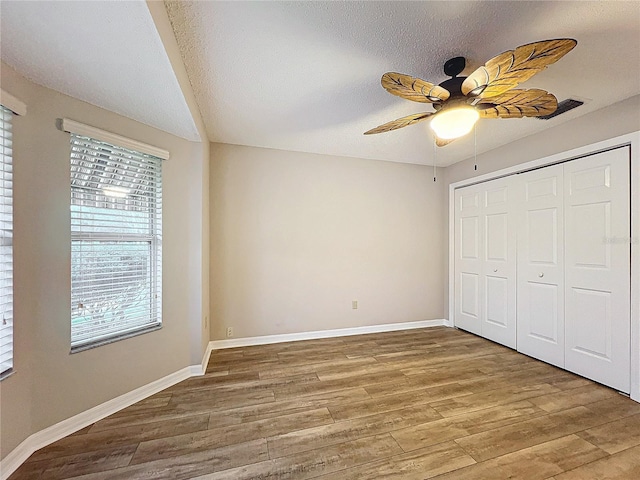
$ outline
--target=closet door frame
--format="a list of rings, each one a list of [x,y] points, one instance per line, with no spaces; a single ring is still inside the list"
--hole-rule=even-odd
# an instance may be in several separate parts
[[[630,146],[631,154],[631,170],[630,174],[631,184],[631,336],[631,377],[630,381],[631,389],[630,395],[633,400],[640,402],[640,131],[631,133],[538,159],[490,173],[466,179],[449,185],[449,247],[448,270],[448,318],[444,323],[452,328],[455,310],[454,286],[455,258],[454,246],[455,242],[454,228],[455,224],[455,203],[454,199],[455,189],[481,182],[558,163],[574,160],[596,153],[624,146]]]

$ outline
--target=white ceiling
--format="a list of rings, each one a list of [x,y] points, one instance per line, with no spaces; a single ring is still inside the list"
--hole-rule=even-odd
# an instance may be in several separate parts
[[[0,0],[0,54],[3,61],[34,82],[189,140],[200,141],[196,127],[146,4],[142,1],[88,1],[66,2],[44,1],[29,2]]]
[[[551,121],[532,119],[480,120],[477,130],[478,154],[640,93],[640,2],[505,1],[485,2],[258,2],[178,1],[166,5],[210,139],[217,142],[432,165],[434,158],[432,139],[427,122],[380,135],[362,136],[364,130],[414,112],[429,111],[432,107],[391,96],[380,87],[380,76],[387,71],[406,73],[436,83],[446,80],[441,67],[448,58],[461,55],[468,59],[467,73],[497,54],[532,41],[563,37],[577,38],[578,46],[560,61],[524,84],[524,88],[538,87],[552,92],[561,100],[569,97],[584,100],[586,104]],[[197,139],[197,131],[144,1],[112,2],[18,2],[1,0],[1,59],[35,82],[191,140]],[[443,166],[472,156],[474,149],[473,134],[437,151],[436,163]]]

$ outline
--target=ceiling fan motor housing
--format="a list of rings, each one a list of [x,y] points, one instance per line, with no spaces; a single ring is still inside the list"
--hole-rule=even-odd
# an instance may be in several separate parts
[[[461,89],[462,84],[467,77],[454,77],[444,81],[439,84],[440,87],[444,88],[450,92],[450,97],[464,96]]]
[[[455,105],[466,104],[470,103],[470,98],[463,95],[461,88],[462,84],[467,77],[453,77],[442,82],[438,85],[451,93],[449,99],[443,103],[434,103],[433,106],[436,111],[439,111],[445,104],[448,108]]]

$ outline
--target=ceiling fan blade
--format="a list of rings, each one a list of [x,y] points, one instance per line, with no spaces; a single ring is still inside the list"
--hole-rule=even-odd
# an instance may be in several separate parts
[[[477,69],[463,81],[461,89],[464,95],[475,96],[481,98],[495,97],[511,89],[557,61],[576,46],[577,41],[573,39],[553,39],[519,46],[514,50],[505,52],[493,58]]]
[[[405,99],[422,103],[437,103],[442,102],[448,99],[450,95],[449,91],[439,86],[411,76],[392,72],[388,72],[383,75],[381,81],[382,86],[390,93]]]
[[[543,90],[537,89],[514,89],[494,97],[480,100],[477,105],[481,118],[512,118],[531,117],[547,115],[553,113],[557,108],[557,100],[555,96]]]
[[[442,139],[438,137],[436,137],[436,146],[441,147],[445,146],[457,139]]]
[[[364,133],[365,135],[381,133],[390,131],[408,126],[419,122],[433,115],[433,112],[426,112],[414,114],[397,119],[379,126]]]

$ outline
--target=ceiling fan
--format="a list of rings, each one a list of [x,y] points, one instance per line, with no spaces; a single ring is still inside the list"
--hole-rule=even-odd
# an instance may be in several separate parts
[[[542,116],[553,113],[557,107],[557,100],[555,96],[541,89],[513,89],[518,85],[557,61],[574,48],[578,42],[573,39],[553,39],[523,45],[494,57],[467,77],[457,77],[465,68],[465,57],[455,57],[444,63],[444,73],[450,78],[437,85],[407,75],[391,72],[383,74],[381,84],[389,93],[411,101],[432,104],[435,111],[412,114],[389,122],[367,131],[365,135],[383,133],[414,124],[429,118],[436,137],[436,145],[443,146],[470,132],[478,118],[514,118]]]

